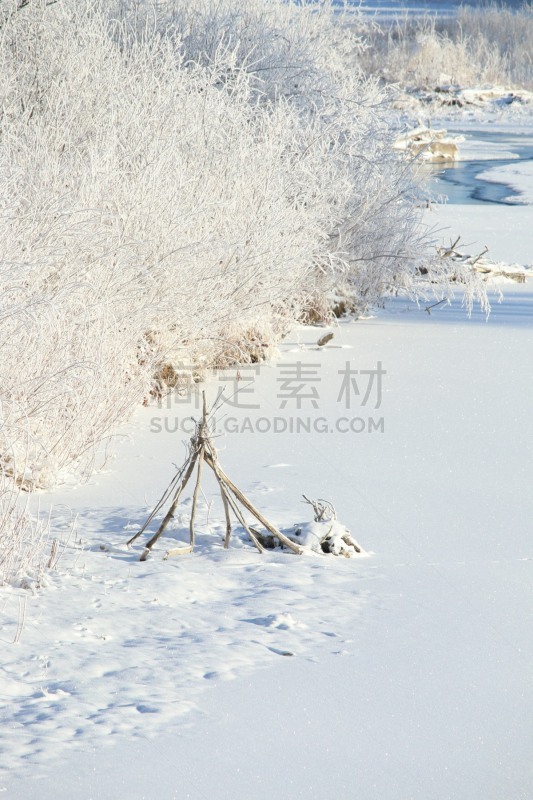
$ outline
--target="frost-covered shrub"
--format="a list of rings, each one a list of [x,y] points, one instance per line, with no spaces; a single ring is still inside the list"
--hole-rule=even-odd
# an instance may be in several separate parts
[[[231,83],[234,76],[244,69],[248,78],[252,98],[275,102],[281,98],[288,99],[306,114],[316,106],[321,107],[327,97],[338,92],[334,75],[347,74],[346,61],[355,58],[363,45],[356,27],[335,24],[332,0],[302,0],[298,2],[274,0],[170,0],[159,4],[155,20],[152,10],[131,0],[119,0],[110,13],[123,21],[126,29],[133,26],[141,37],[151,23],[161,37],[178,35],[186,64],[199,64],[219,71],[220,81]]]
[[[533,12],[531,4],[526,3],[519,9],[510,9],[495,5],[485,5],[479,8],[467,6],[459,8],[457,16],[440,19],[433,17],[406,17],[389,26],[368,28],[366,36],[367,45],[360,59],[366,71],[383,76],[387,81],[415,87],[432,87],[438,84],[451,82],[466,85],[477,83],[497,83],[533,89]]]
[[[398,21],[393,27],[374,34],[371,45],[365,54],[364,59],[366,68],[372,72],[376,71],[389,82],[398,82],[403,85],[417,87],[432,87],[441,83],[455,82],[468,85],[478,80],[479,68],[472,56],[472,43],[463,37],[452,38],[447,31],[437,28],[438,24],[434,17],[422,18]]]
[[[30,515],[27,502],[28,496],[0,471],[0,585],[30,586],[40,582],[48,559],[45,550],[48,540],[48,524]]]
[[[314,274],[308,286],[304,317],[314,318],[319,307],[326,312],[321,299],[336,290],[350,297],[350,308],[362,308],[401,288],[417,293],[420,262],[429,256],[427,236],[420,226],[412,169],[393,152],[391,146],[394,136],[386,94],[378,88],[375,79],[363,78],[358,63],[361,52],[363,24],[358,18],[350,15],[350,25],[341,24],[330,3],[281,3],[277,0],[250,0],[246,5],[237,0],[170,0],[160,6],[158,21],[152,23],[161,38],[177,37],[185,68],[199,64],[216,69],[223,86],[230,87],[245,74],[248,79],[249,98],[256,108],[274,113],[280,104],[296,111],[303,122],[296,147],[308,157],[315,153],[313,206],[320,200],[325,201],[327,246],[314,251]],[[149,11],[136,8],[136,35],[142,35],[151,19]],[[434,287],[440,292],[449,285],[446,272],[435,269]],[[133,18],[126,0],[120,4],[122,19]],[[477,284],[472,296],[483,290]]]
[[[27,484],[46,485],[112,430],[149,389],[154,372],[170,358],[209,365],[227,351],[227,340],[258,326],[271,342],[301,313],[317,261],[327,258],[331,198],[320,193],[316,179],[329,144],[324,138],[312,142],[298,113],[282,99],[271,110],[259,109],[253,101],[248,76],[242,69],[225,89],[213,68],[184,66],[178,43],[173,37],[130,40],[120,49],[103,13],[66,3],[47,8],[26,7],[12,16],[3,32],[0,56],[0,92],[5,99],[0,132],[0,239],[3,253],[0,269],[0,373],[4,423],[0,433],[0,447],[7,470],[12,451]]]
[[[466,6],[459,8],[457,19],[457,28],[469,42],[478,43],[479,51],[474,51],[474,60],[479,66],[481,76],[486,80],[508,83],[533,90],[533,4],[525,1],[520,8],[514,9],[493,3],[479,8]]]
[[[346,58],[358,50],[358,38],[338,27],[330,14],[272,0],[251,0],[240,11],[236,0],[170,0],[150,9],[65,0],[51,4],[37,2],[4,4],[0,48],[0,396],[2,403],[0,455],[5,471],[27,487],[51,485],[61,470],[90,468],[93,450],[155,386],[185,363],[204,367],[254,358],[332,290],[347,292],[354,306],[362,307],[400,289],[413,292],[426,256],[418,209],[413,202],[410,166],[392,153],[392,133],[383,98],[374,81],[363,80]],[[448,273],[434,266],[431,285],[438,293],[449,290]]]

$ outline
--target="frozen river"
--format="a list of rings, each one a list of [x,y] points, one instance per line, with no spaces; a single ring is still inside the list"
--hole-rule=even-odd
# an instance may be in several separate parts
[[[483,178],[487,172],[496,167],[533,161],[533,133],[529,131],[501,132],[489,130],[475,130],[466,135],[466,142],[459,148],[463,150],[468,148],[466,159],[429,168],[432,176],[429,180],[429,187],[435,194],[447,196],[447,202],[452,204],[493,203],[507,205],[515,205],[519,200],[519,193],[503,183],[492,182]]]
[[[407,0],[364,0],[359,4],[358,0],[353,0],[348,4],[360,8],[365,13],[376,14],[380,19],[393,18],[407,15],[417,16],[428,13],[437,16],[453,16],[460,6],[483,6],[483,0],[415,0],[411,2]],[[523,6],[522,0],[506,0],[499,5],[517,10]],[[334,4],[340,7],[344,5],[343,0],[334,0]]]

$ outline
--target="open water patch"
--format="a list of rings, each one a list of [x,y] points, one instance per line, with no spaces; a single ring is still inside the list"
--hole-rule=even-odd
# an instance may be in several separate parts
[[[485,180],[478,176],[492,168],[511,164],[515,165],[533,160],[533,137],[531,132],[523,133],[494,132],[476,131],[474,135],[467,137],[467,141],[502,145],[502,155],[495,154],[493,158],[487,156],[486,151],[480,159],[473,158],[466,160],[434,165],[429,168],[429,176],[427,185],[430,191],[436,195],[444,196],[449,204],[476,204],[491,203],[516,206],[521,193],[509,185]],[[509,158],[510,152],[515,157]]]

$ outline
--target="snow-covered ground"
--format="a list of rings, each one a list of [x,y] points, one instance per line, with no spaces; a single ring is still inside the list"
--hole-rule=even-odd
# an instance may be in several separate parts
[[[271,552],[261,555],[237,532],[228,551],[222,549],[222,514],[211,485],[206,484],[196,553],[163,562],[165,549],[185,534],[188,504],[182,506],[175,529],[144,564],[138,561],[141,545],[128,552],[124,545],[165,488],[184,455],[184,434],[173,429],[195,410],[183,400],[166,409],[141,408],[107,469],[82,487],[59,490],[49,498],[66,527],[72,510],[79,519],[47,589],[26,599],[26,619],[20,643],[14,644],[21,591],[4,592],[0,683],[3,705],[0,738],[5,796],[24,800],[195,798],[326,798],[475,800],[529,800],[533,792],[531,760],[531,588],[533,496],[531,490],[533,286],[505,284],[505,303],[495,303],[489,321],[478,312],[469,320],[457,303],[430,312],[400,300],[370,319],[339,324],[328,346],[315,346],[324,329],[300,328],[284,343],[277,363],[226,375],[207,384],[211,394],[220,386],[245,388],[239,401],[259,408],[228,408],[217,439],[221,462],[230,476],[277,525],[286,526],[311,518],[301,495],[327,498],[368,554],[350,559]],[[438,223],[462,231],[466,241],[505,238],[505,260],[532,263],[530,229],[521,208],[447,206],[436,213]],[[306,400],[286,399],[288,380],[307,365]],[[272,432],[298,418],[320,419],[312,433]],[[376,380],[363,406],[370,374],[349,375],[346,368],[375,371],[380,361],[383,369],[381,403]],[[512,236],[506,231],[517,214],[521,217]]]
[[[223,468],[264,514],[282,529],[312,519],[302,496],[327,498],[366,552],[351,559],[276,551],[259,554],[239,529],[223,550],[224,522],[216,488],[207,477],[198,520],[198,544],[194,554],[163,561],[165,549],[187,539],[189,499],[180,506],[173,528],[145,563],[138,561],[145,538],[128,550],[126,542],[143,522],[182,462],[195,399],[179,398],[161,408],[142,408],[114,446],[115,457],[84,486],[64,486],[40,499],[43,512],[52,503],[54,532],[62,534],[62,556],[40,592],[2,589],[0,689],[0,791],[13,800],[153,800],[163,798],[285,800],[530,800],[533,795],[531,707],[532,703],[532,416],[533,282],[495,284],[491,318],[476,310],[469,320],[459,302],[429,310],[399,298],[368,319],[339,323],[326,347],[316,346],[325,329],[304,327],[292,331],[272,364],[226,372],[205,385],[211,399],[222,385],[233,398],[219,419],[217,444]],[[533,266],[533,179],[530,162],[488,168],[482,179],[510,185],[520,195],[515,206],[491,204],[445,205],[426,213],[444,243],[460,239],[473,253],[487,245],[494,260]],[[467,136],[463,158],[494,159],[513,155],[512,144],[492,146]],[[299,383],[304,387],[299,399],[290,393]]]
[[[479,178],[486,181],[503,184],[511,187],[519,194],[506,198],[506,202],[512,203],[533,205],[533,162],[527,162],[524,164],[510,165],[495,167],[493,169],[480,173]]]

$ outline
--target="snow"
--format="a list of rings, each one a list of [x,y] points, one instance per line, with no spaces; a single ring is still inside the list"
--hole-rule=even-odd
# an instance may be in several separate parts
[[[533,213],[530,206],[513,206],[495,205],[492,213],[483,205],[483,213],[480,213],[480,206],[473,205],[443,205],[431,210],[426,216],[426,221],[431,224],[446,243],[453,242],[458,235],[462,235],[462,241],[469,244],[469,251],[482,250],[485,246],[489,246],[489,254],[496,261],[533,266],[533,253],[529,232],[533,223]]]
[[[417,127],[398,137],[394,144],[395,149],[406,151],[413,156],[417,156],[426,161],[435,162],[447,160],[454,161],[459,159],[459,146],[464,140],[463,136],[452,137],[447,135],[447,130],[437,130],[421,126]]]
[[[519,192],[519,197],[513,196],[506,199],[507,202],[512,203],[533,205],[533,162],[530,161],[522,164],[501,166],[495,167],[489,170],[481,172],[478,177],[483,180],[504,184],[511,187]]]
[[[393,105],[402,112],[406,113],[413,119],[429,118],[440,125],[446,120],[450,120],[456,125],[468,124],[495,125],[507,124],[511,120],[515,129],[530,123],[533,103],[533,92],[524,89],[514,90],[509,86],[494,86],[489,84],[485,87],[466,88],[459,84],[455,85],[448,85],[449,76],[440,76],[447,79],[444,84],[432,89],[400,89]]]
[[[287,337],[275,362],[210,379],[206,387],[211,397],[222,385],[249,389],[219,422],[217,443],[223,468],[264,514],[284,530],[296,524],[313,533],[312,512],[301,495],[331,500],[339,518],[366,552],[349,558],[311,553],[299,557],[277,549],[260,555],[240,530],[234,531],[229,550],[223,550],[224,523],[214,484],[206,480],[195,553],[163,561],[165,550],[186,539],[190,501],[182,502],[172,528],[145,563],[138,561],[145,539],[126,547],[184,459],[187,422],[198,413],[193,399],[175,398],[171,406],[142,408],[116,442],[114,459],[84,486],[65,485],[39,498],[43,511],[52,503],[54,528],[64,543],[58,566],[37,594],[6,588],[2,596],[0,791],[13,800],[202,798],[280,800],[408,800],[529,800],[533,794],[531,755],[532,562],[531,423],[533,316],[533,281],[504,286],[504,303],[494,293],[491,317],[475,310],[470,320],[458,302],[430,310],[399,298],[366,320],[339,323],[328,346],[316,347],[324,328],[300,327]],[[492,259],[532,266],[531,205],[443,205],[425,215],[445,244],[460,234],[471,250],[488,245]],[[316,401],[282,404],[280,392],[288,370],[299,363],[315,374]],[[523,203],[532,203],[533,178],[530,163],[486,169],[482,179],[501,181],[522,192]],[[362,371],[373,372],[380,363],[385,371],[380,397],[374,388],[365,404]],[[341,384],[349,364],[356,369],[361,394],[342,397]],[[310,432],[290,433],[302,419],[310,422]],[[480,159],[494,157],[481,142]]]
[[[529,798],[533,785],[529,756],[532,634],[527,611],[531,603],[531,413],[532,283],[510,286],[487,322],[481,313],[468,320],[458,304],[426,312],[400,299],[369,320],[339,324],[328,347],[315,347],[323,329],[299,328],[284,343],[278,364],[261,367],[247,399],[260,409],[230,409],[235,419],[298,415],[278,408],[280,364],[320,364],[319,409],[300,409],[301,416],[324,417],[333,428],[338,417],[385,418],[384,432],[284,434],[237,433],[218,439],[221,462],[230,476],[276,524],[287,526],[306,517],[300,495],[327,497],[370,557],[294,556],[279,550],[260,555],[237,534],[227,552],[222,549],[221,512],[214,505],[194,555],[163,562],[166,544],[183,535],[187,504],[175,530],[145,564],[137,560],[143,545],[128,553],[124,545],[170,480],[183,455],[180,434],[155,433],[154,417],[175,420],[195,411],[181,402],[169,409],[141,408],[112,465],[82,488],[65,487],[50,499],[78,513],[77,529],[46,589],[27,600],[27,619],[20,644],[12,645],[20,592],[12,592],[4,608],[4,654],[0,680],[5,703],[1,733],[6,797],[46,800],[77,797],[280,798],[428,798]],[[366,407],[339,408],[339,382],[348,358],[360,370],[384,366],[382,403],[374,395]],[[487,230],[500,227],[502,208],[467,208]],[[465,228],[465,207],[444,210]],[[506,256],[520,260],[521,248],[508,245]],[[67,528],[71,514],[57,510]]]

